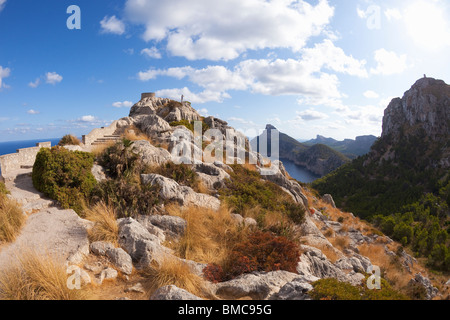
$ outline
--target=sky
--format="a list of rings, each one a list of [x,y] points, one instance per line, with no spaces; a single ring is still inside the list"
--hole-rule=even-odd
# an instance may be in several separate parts
[[[252,138],[269,123],[297,139],[311,139],[319,135],[341,140],[369,134],[380,136],[383,114],[392,98],[399,97],[425,75],[450,82],[450,2],[445,0],[391,0],[387,1],[351,0],[117,0],[110,1],[67,0],[0,0],[0,141],[57,138],[69,133],[80,136],[128,115],[131,106],[139,101],[141,92],[155,92],[157,96],[180,100],[182,94],[202,116],[217,116]]]

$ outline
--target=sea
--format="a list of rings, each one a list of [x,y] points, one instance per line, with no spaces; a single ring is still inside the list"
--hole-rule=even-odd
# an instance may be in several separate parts
[[[320,176],[313,173],[304,167],[297,165],[293,162],[289,160],[285,159],[281,159],[282,162],[286,170],[292,178],[293,178],[300,182],[306,183],[310,183],[320,178]]]
[[[7,154],[16,153],[18,148],[19,149],[27,148],[31,147],[35,147],[37,143],[44,142],[48,142],[50,141],[52,146],[53,146],[57,145],[61,138],[52,138],[50,139],[46,139],[28,140],[18,141],[0,142],[0,156],[3,155]]]

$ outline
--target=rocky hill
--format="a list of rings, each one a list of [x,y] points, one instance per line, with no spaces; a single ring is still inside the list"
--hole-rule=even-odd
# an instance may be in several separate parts
[[[306,168],[310,171],[320,176],[323,176],[331,172],[351,160],[341,153],[323,144],[316,144],[311,146],[301,143],[293,138],[279,131],[279,155],[280,159],[288,159],[298,165]],[[273,126],[269,124],[266,127],[269,137],[271,130],[278,130]],[[251,143],[253,145],[257,143],[258,138],[254,138]]]
[[[342,153],[342,154],[351,159],[355,159],[356,157],[364,155],[368,153],[370,149],[373,144],[378,138],[372,135],[362,136],[355,137],[355,140],[350,139],[346,139],[342,141],[338,141],[332,138],[327,138],[320,135],[317,135],[316,139],[310,140],[302,143],[305,145],[310,146],[318,144],[322,144]]]
[[[427,270],[397,243],[354,215],[337,209],[331,196],[326,194],[321,198],[289,178],[281,162],[271,162],[271,175],[261,175],[270,166],[261,155],[248,149],[248,141],[236,146],[236,138],[243,137],[223,121],[214,117],[202,118],[189,104],[147,96],[132,108],[129,116],[119,120],[112,125],[122,140],[104,145],[82,145],[40,150],[33,168],[24,169],[6,182],[6,189],[0,185],[0,217],[4,212],[5,204],[19,200],[28,218],[14,240],[2,244],[0,248],[0,299],[31,297],[23,288],[30,288],[35,298],[82,298],[84,292],[99,299],[182,300],[217,299],[301,300],[322,299],[443,299],[448,292],[448,282],[433,274],[429,280]],[[212,146],[207,129],[212,128],[222,132],[230,131],[236,135],[223,140],[235,153],[219,160],[207,161],[206,153],[189,164],[189,156],[194,156],[198,148],[192,132],[193,120],[202,121],[202,149]],[[47,281],[64,285],[53,296],[50,288],[35,282],[32,277],[42,265],[46,271],[53,260],[56,272],[40,274]],[[372,290],[367,287],[373,270],[380,270],[380,290]],[[39,253],[34,257],[31,272],[27,268],[24,246]],[[74,274],[68,280],[79,279],[79,290],[69,290],[65,287],[68,274]],[[239,153],[245,153],[245,160],[240,162]],[[55,275],[62,276],[62,280],[54,281]],[[187,148],[187,152],[177,148],[181,145]]]
[[[425,78],[419,80],[400,98],[393,99],[385,111],[382,136],[373,146],[368,154],[343,167],[313,184],[320,192],[333,194],[338,205],[363,217],[377,220],[381,226],[389,221],[393,224],[401,223],[405,233],[384,227],[388,234],[396,236],[398,240],[403,239],[405,244],[410,244],[418,255],[428,256],[434,251],[435,257],[430,263],[441,269],[450,268],[450,254],[448,254],[448,222],[450,199],[450,179],[449,170],[450,140],[450,86],[441,80]],[[445,259],[449,259],[444,266],[439,263],[438,252]],[[418,235],[434,225],[436,232],[426,231],[426,235]],[[428,245],[419,244],[421,237],[426,238]],[[385,218],[375,218],[382,214]],[[438,240],[436,233],[442,234]],[[390,216],[397,213],[400,215]]]

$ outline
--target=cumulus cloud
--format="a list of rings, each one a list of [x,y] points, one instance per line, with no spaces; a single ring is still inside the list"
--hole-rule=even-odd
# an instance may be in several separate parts
[[[205,108],[203,108],[196,111],[201,115],[201,116],[206,117],[209,115],[208,110]]]
[[[55,72],[48,72],[45,77],[46,77],[46,83],[54,85],[61,82],[63,79],[63,77]]]
[[[124,101],[122,102],[118,101],[120,102],[115,102],[111,105],[116,108],[120,108],[124,107],[127,108],[131,108],[133,105],[133,103],[129,101]]]
[[[189,88],[185,87],[184,88],[166,89],[156,91],[156,95],[161,97],[165,97],[176,100],[179,100],[183,94],[185,101],[189,101],[192,103],[200,103],[198,104],[209,102],[222,102],[226,98],[230,98],[229,94],[222,92],[217,92],[206,90],[199,93],[195,93],[191,92]]]
[[[101,32],[104,33],[109,33],[114,34],[121,35],[125,33],[125,26],[124,22],[118,19],[114,16],[109,17],[105,16],[102,21],[100,21],[101,28]]]
[[[31,109],[26,112],[31,115],[35,115],[40,114],[40,112],[33,109]]]
[[[97,118],[91,115],[85,115],[78,119],[78,121],[83,122],[89,123],[96,122],[97,120]]]
[[[3,79],[9,77],[10,75],[10,69],[8,68],[3,68],[1,65],[0,68],[0,90],[3,87],[5,87],[5,84],[3,83]]]
[[[153,48],[143,48],[145,49],[141,50],[141,54],[146,56],[150,58],[159,59],[163,58],[161,54],[156,47],[151,47]]]
[[[320,35],[326,28],[334,14],[334,8],[325,0],[320,0],[314,6],[303,0],[296,1],[290,0],[275,1],[249,0],[244,1],[238,0],[219,1],[201,0],[186,1],[182,0],[152,1],[134,0],[127,0],[125,7],[125,15],[131,22],[146,27],[143,36],[144,41],[166,41],[168,52],[175,56],[181,56],[191,60],[203,59],[216,60],[227,60],[234,59],[248,50],[287,48],[295,52],[300,51],[311,37]]]
[[[366,61],[356,59],[351,56],[346,55],[342,49],[337,47],[328,39],[314,47],[302,50],[302,59],[253,59],[243,60],[231,69],[219,65],[196,69],[190,66],[161,69],[151,69],[139,72],[136,76],[142,81],[153,80],[161,76],[173,77],[180,80],[186,78],[194,84],[203,88],[214,101],[221,101],[224,97],[229,96],[228,91],[233,90],[248,90],[254,93],[277,96],[282,95],[303,95],[303,100],[315,105],[328,103],[335,106],[343,96],[339,91],[339,81],[337,76],[331,72],[343,73],[363,78],[369,77],[365,67]]]
[[[408,68],[407,57],[405,54],[401,55],[391,51],[387,51],[387,50],[383,48],[376,51],[374,55],[375,60],[377,63],[377,68],[371,68],[370,73],[377,75],[387,75],[400,74]]]

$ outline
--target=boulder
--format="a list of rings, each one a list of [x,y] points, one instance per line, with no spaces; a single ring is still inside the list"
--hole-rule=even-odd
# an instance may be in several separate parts
[[[121,248],[113,248],[106,251],[106,255],[117,269],[123,273],[129,275],[132,273],[133,267],[132,260],[131,256],[127,253]]]
[[[149,233],[147,229],[138,222],[132,218],[118,219],[119,231],[119,243],[124,250],[129,254],[134,262],[136,262],[136,267],[141,268],[148,266],[153,260],[160,261],[167,255],[171,255],[172,254],[171,250],[161,245],[159,238]]]
[[[317,277],[312,279],[304,276],[299,276],[290,282],[286,283],[279,291],[270,298],[270,300],[312,300],[308,294],[309,291],[313,290],[313,286],[309,283],[319,280]]]
[[[146,218],[152,225],[156,226],[161,229],[168,233],[172,236],[177,236],[175,237],[181,236],[185,233],[187,225],[187,221],[181,218],[182,217],[163,215],[152,215],[150,216],[146,216]]]
[[[101,182],[107,179],[104,168],[101,166],[97,164],[94,164],[91,171],[93,175],[97,182]]]
[[[429,279],[425,277],[420,273],[417,273],[414,278],[410,280],[410,284],[417,284],[421,286],[425,289],[426,293],[426,298],[427,300],[431,300],[435,297],[436,297],[439,292],[437,288],[434,287]]]
[[[111,268],[107,268],[103,270],[102,270],[100,274],[97,279],[97,282],[100,286],[106,280],[113,280],[117,278],[118,274],[118,273],[115,269]]]
[[[150,300],[202,300],[202,299],[194,295],[183,289],[177,287],[173,285],[168,285],[170,286],[165,286],[158,289],[154,292],[150,298]]]
[[[208,208],[214,210],[218,210],[220,207],[220,200],[214,197],[204,194],[196,193],[192,188],[185,186],[181,186],[175,181],[169,178],[156,174],[141,174],[141,180],[143,184],[158,185],[160,188],[160,192],[159,194],[161,198],[167,201],[175,201],[179,203],[183,206],[194,206]]]
[[[148,216],[149,215],[138,215],[136,219],[140,224],[146,228],[149,233],[157,237],[161,242],[161,243],[165,241],[166,240],[166,236],[165,235],[164,230],[155,225],[151,222],[152,218],[151,219],[152,215]]]
[[[102,256],[106,255],[106,252],[111,249],[113,249],[115,248],[113,244],[109,242],[101,241],[97,241],[90,244],[90,250],[93,254]]]
[[[162,148],[158,148],[152,145],[149,141],[142,140],[140,141],[135,141],[132,146],[132,151],[138,154],[141,158],[144,164],[151,165],[159,165],[167,163],[171,160],[171,154],[166,150]]]
[[[332,196],[329,194],[325,194],[322,198],[322,200],[326,203],[330,205],[334,208],[336,208],[336,206]]]
[[[280,291],[281,288],[287,283],[292,281],[299,275],[285,271],[276,271],[274,272],[256,272],[242,275],[232,280],[220,283],[214,285],[215,289],[215,294],[232,299],[237,299],[245,297],[250,297],[257,300],[263,300]]]
[[[172,128],[167,121],[156,115],[145,115],[143,116],[139,116],[134,118],[135,124],[140,130],[150,137],[158,136],[162,133],[167,132],[171,132]]]

